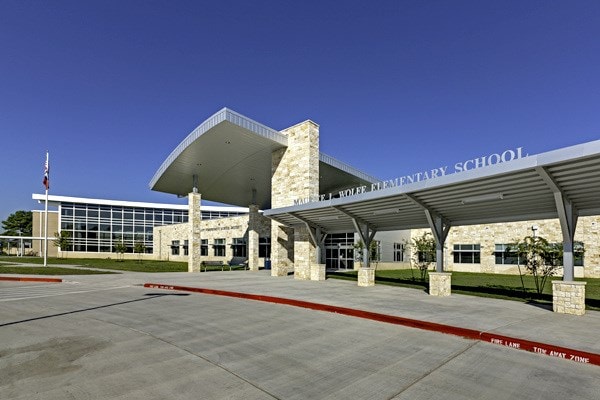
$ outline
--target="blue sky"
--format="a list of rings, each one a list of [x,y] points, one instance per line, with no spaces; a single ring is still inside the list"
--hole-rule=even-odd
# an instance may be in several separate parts
[[[31,193],[43,193],[42,177],[46,149],[51,153],[51,194],[136,201],[185,203],[174,196],[149,191],[148,183],[165,158],[193,128],[224,106],[274,128],[282,129],[309,118],[320,125],[322,151],[383,180],[521,146],[530,154],[600,139],[600,1],[429,1],[417,0],[375,1],[198,1],[84,1],[0,0],[0,168],[1,174],[0,221],[16,210],[39,208],[31,199]]]

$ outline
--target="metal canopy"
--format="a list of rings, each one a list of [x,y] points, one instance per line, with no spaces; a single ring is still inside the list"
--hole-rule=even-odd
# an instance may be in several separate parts
[[[600,215],[600,140],[480,168],[444,176],[411,184],[373,191],[353,196],[264,211],[265,215],[286,225],[293,226],[302,222],[330,233],[355,230],[355,221],[377,231],[383,231],[431,227],[426,213],[440,217],[446,225],[456,226],[553,218],[558,218],[557,199],[565,200],[579,216]]]
[[[195,175],[197,179],[197,187],[203,199],[232,205],[245,206],[256,204],[262,209],[270,209],[271,199],[271,162],[272,152],[287,145],[287,137],[279,132],[231,110],[224,108],[206,120],[187,136],[168,157],[154,175],[149,185],[152,190],[184,196],[193,190]],[[377,180],[331,157],[320,153],[320,191],[324,192],[376,182]]]

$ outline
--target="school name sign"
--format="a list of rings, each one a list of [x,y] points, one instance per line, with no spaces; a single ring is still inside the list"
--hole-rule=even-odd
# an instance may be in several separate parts
[[[518,147],[513,149],[508,149],[500,153],[495,153],[464,161],[455,163],[451,169],[449,166],[443,166],[395,178],[353,188],[342,190],[336,193],[321,194],[317,197],[311,198],[294,199],[294,205],[299,205],[314,202],[329,200],[336,197],[342,198],[357,195],[368,192],[376,191],[405,185],[437,178],[448,175],[476,169],[511,161],[525,157],[522,147]]]

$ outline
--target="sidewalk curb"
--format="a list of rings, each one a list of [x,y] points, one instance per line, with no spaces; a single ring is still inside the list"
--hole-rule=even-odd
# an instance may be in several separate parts
[[[246,299],[274,303],[334,313],[377,321],[458,336],[468,339],[477,340],[511,348],[569,360],[576,362],[596,365],[600,365],[600,354],[591,353],[574,349],[511,337],[493,333],[418,320],[355,309],[285,298],[212,289],[150,283],[142,285],[146,288],[183,291]]]
[[[9,281],[30,282],[37,282],[58,283],[62,283],[64,279],[56,278],[49,278],[27,277],[4,277],[0,276],[0,281]]]

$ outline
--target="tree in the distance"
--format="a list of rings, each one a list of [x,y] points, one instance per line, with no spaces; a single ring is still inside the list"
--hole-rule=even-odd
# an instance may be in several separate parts
[[[33,215],[31,211],[26,211],[20,210],[8,216],[8,218],[4,221],[2,221],[2,224],[4,231],[3,235],[10,236],[32,236],[33,219]]]

